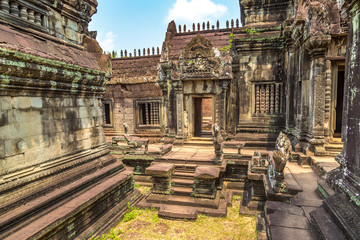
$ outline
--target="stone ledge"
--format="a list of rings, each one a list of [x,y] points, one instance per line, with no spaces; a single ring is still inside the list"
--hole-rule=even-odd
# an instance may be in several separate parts
[[[195,171],[195,178],[200,179],[214,179],[219,178],[220,174],[220,168],[216,167],[208,166],[199,166],[201,167],[197,167]]]
[[[147,168],[145,172],[148,175],[150,175],[154,177],[170,177],[172,174],[174,170],[174,164],[166,163],[157,163]]]

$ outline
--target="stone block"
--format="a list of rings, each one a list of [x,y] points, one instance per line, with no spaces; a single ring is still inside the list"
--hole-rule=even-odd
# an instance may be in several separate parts
[[[308,219],[304,216],[295,215],[280,211],[276,211],[276,212],[269,214],[268,215],[268,224],[271,226],[275,226],[292,228],[301,229],[308,229]]]
[[[6,157],[5,156],[5,141],[0,141],[0,158]]]
[[[2,111],[12,109],[12,98],[7,96],[3,96],[1,97],[0,98],[0,109],[4,110]]]
[[[8,124],[9,124],[9,122],[8,111],[0,111],[0,126],[4,126]]]
[[[42,108],[43,106],[43,102],[42,98],[38,97],[31,97],[30,100],[30,104],[32,108]]]
[[[273,213],[276,211],[281,211],[286,212],[286,213],[295,215],[304,216],[304,214],[303,210],[299,207],[287,203],[272,201],[266,201],[265,207],[268,214]]]
[[[21,97],[23,96],[14,98],[13,104],[13,108],[18,109],[25,109],[30,108],[31,104],[31,100],[30,97]]]
[[[13,124],[16,123],[40,123],[42,120],[42,116],[40,111],[25,109],[13,109],[8,111],[9,113],[9,122]]]
[[[82,107],[78,108],[78,118],[87,118],[91,115],[88,107]]]
[[[151,166],[146,169],[146,174],[149,175],[157,177],[170,177],[172,174],[174,170],[174,164],[168,163],[157,163]]]
[[[10,172],[14,171],[21,168],[25,167],[25,161],[24,154],[20,154],[18,155],[12,156],[5,159],[3,163],[3,166],[7,173]]]
[[[220,173],[220,168],[216,167],[212,167],[204,166],[205,167],[199,166],[201,167],[197,167],[195,171],[195,178],[202,179],[215,179],[219,177]]]

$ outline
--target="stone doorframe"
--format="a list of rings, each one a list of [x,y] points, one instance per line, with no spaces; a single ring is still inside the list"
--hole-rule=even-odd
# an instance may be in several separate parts
[[[340,67],[345,65],[346,64],[343,61],[339,62],[332,62],[331,69],[331,95],[330,110],[329,129],[330,141],[333,137],[335,132],[337,115],[336,117],[336,115],[338,87],[338,77],[339,69]]]
[[[184,110],[184,138],[185,140],[194,137],[195,131],[195,119],[196,121],[195,114],[196,114],[195,109],[195,99],[198,98],[211,98],[212,100],[212,121],[213,125],[217,120],[216,111],[216,94],[186,94],[188,95],[184,95],[184,105],[185,103]]]

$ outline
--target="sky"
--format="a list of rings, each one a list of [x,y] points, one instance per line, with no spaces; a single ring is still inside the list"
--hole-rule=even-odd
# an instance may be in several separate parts
[[[161,47],[164,40],[167,27],[170,21],[174,20],[177,26],[187,24],[187,29],[192,29],[192,23],[205,22],[210,21],[210,25],[215,25],[218,19],[220,23],[220,28],[224,28],[226,24],[226,20],[236,19],[240,19],[240,9],[238,0],[98,0],[98,4],[97,13],[93,16],[89,26],[89,30],[98,32],[97,39],[104,51],[109,52],[113,50],[117,52],[124,49],[131,53],[135,49],[139,49],[157,47]]]

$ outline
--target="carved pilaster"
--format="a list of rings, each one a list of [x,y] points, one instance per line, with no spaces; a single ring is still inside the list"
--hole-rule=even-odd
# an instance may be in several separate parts
[[[325,53],[329,44],[331,40],[331,36],[313,36],[309,38],[305,44],[306,49],[309,53],[311,58],[311,73],[310,86],[312,86],[312,90],[310,94],[310,107],[309,118],[311,121],[311,129],[309,129],[312,135],[312,139],[310,141],[311,144],[315,146],[318,153],[324,151],[322,146],[324,143],[324,133],[325,111],[325,100],[326,78],[326,66],[324,65],[325,59]]]
[[[183,136],[183,113],[184,109],[183,102],[183,89],[181,81],[176,84],[175,90],[176,98],[176,106],[177,116],[176,114],[177,121],[177,137],[182,138]]]

